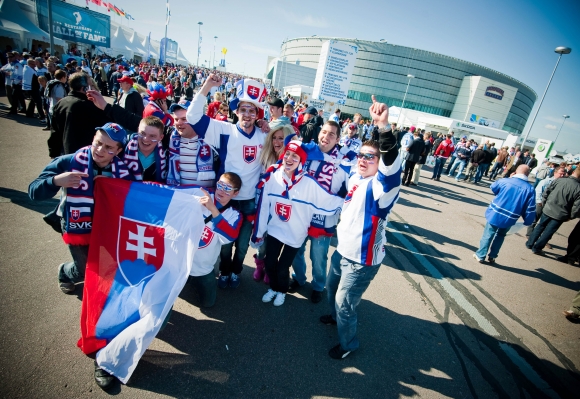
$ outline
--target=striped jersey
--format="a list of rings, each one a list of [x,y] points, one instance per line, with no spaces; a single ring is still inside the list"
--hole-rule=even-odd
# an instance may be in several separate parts
[[[342,256],[354,262],[368,266],[380,264],[385,256],[384,244],[386,244],[385,229],[389,214],[399,197],[401,178],[401,159],[399,154],[391,166],[386,166],[380,158],[379,169],[376,175],[364,178],[358,173],[351,174],[348,184],[348,193],[345,199],[340,221],[337,227],[338,244],[337,249]]]

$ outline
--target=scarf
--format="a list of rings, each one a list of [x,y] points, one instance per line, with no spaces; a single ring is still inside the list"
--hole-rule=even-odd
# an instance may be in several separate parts
[[[292,178],[287,182],[287,176],[283,176],[283,181],[286,187],[282,194],[281,194],[284,198],[288,198],[288,194],[289,190],[299,182],[304,175],[304,171],[302,163],[300,161],[298,168],[293,171]],[[256,189],[261,191],[267,182],[275,172],[281,168],[283,161],[283,154],[281,157],[276,163],[272,165],[265,171],[256,187]],[[281,172],[285,174],[284,171]]]
[[[144,171],[138,156],[139,152],[138,134],[133,134],[130,139],[125,149],[123,160],[129,170],[130,170],[137,181],[142,181]],[[154,151],[156,169],[155,182],[163,183],[167,177],[167,169],[166,152],[163,148],[161,140],[157,143],[157,147]]]
[[[94,188],[94,180],[92,150],[91,145],[80,149],[75,153],[71,161],[69,168],[70,172],[80,172],[89,175],[82,178],[81,182],[77,188],[66,188],[66,195],[65,212],[63,216],[65,219],[65,230],[63,234],[63,239],[66,244],[75,245],[89,245],[94,206],[93,190]],[[111,163],[111,171],[114,178],[131,178],[131,175],[124,162],[117,157],[114,157]]]
[[[214,149],[200,138],[198,138],[198,150],[196,160],[196,164],[198,176],[198,181],[209,181],[215,179],[215,174],[213,158]],[[180,149],[181,137],[176,128],[173,128],[170,138],[169,153],[169,166],[167,174],[167,184],[174,186],[180,185]]]

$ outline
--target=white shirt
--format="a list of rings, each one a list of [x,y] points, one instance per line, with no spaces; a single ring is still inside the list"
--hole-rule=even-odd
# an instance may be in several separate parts
[[[180,142],[179,164],[180,172],[180,185],[197,185],[207,187],[212,187],[215,182],[215,172],[213,172],[213,179],[209,180],[199,180],[198,172],[196,163],[198,154],[198,138],[197,136],[193,138],[185,138],[181,137]],[[208,151],[207,146],[202,150]]]

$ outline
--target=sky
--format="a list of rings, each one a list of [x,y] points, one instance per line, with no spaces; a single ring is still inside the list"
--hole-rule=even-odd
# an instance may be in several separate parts
[[[411,0],[396,2],[381,0],[310,2],[297,6],[287,2],[268,2],[255,0],[210,2],[170,0],[171,17],[167,36],[176,41],[189,61],[195,63],[197,58],[198,22],[203,22],[200,63],[211,64],[215,40],[216,65],[221,57],[221,48],[227,48],[226,60],[227,69],[255,77],[263,77],[267,66],[267,56],[278,56],[282,43],[286,38],[307,37],[314,35],[353,38],[375,41],[382,39],[394,44],[435,52],[479,64],[506,74],[528,85],[537,93],[538,99],[523,133],[527,132],[558,58],[554,50],[558,45],[572,48],[571,54],[563,55],[540,110],[530,132],[530,137],[554,140],[562,125],[564,115],[568,115],[554,148],[559,152],[580,153],[580,65],[580,0],[553,0],[548,2],[533,0]],[[115,0],[114,4],[132,15],[136,21],[123,20],[125,24],[142,33],[151,32],[153,38],[160,40],[165,34],[165,0]],[[85,0],[75,0],[79,6]]]

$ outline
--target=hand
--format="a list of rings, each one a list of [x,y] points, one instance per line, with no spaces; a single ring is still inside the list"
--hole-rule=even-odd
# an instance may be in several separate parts
[[[260,248],[263,244],[263,242],[264,242],[262,238],[258,239],[256,239],[255,242],[252,239],[250,242],[250,246],[255,249],[256,249]]]
[[[267,121],[263,119],[256,121],[256,123],[261,130],[266,134],[270,132],[270,130],[269,125]]]
[[[388,108],[386,104],[377,102],[375,95],[372,95],[372,99],[373,103],[369,109],[369,111],[375,125],[380,129],[381,129],[388,125]]]
[[[211,88],[220,86],[221,84],[222,79],[217,75],[212,73],[208,77],[204,83],[202,87],[202,94],[207,95],[209,92]]]
[[[96,90],[87,90],[86,92],[88,100],[92,101],[98,109],[104,110],[107,104],[106,100],[104,98],[100,92]]]
[[[166,113],[168,112],[167,102],[166,99],[159,99],[158,102],[158,104],[165,114]]]
[[[201,192],[205,195],[199,198],[199,200],[200,204],[210,211],[213,215],[215,210],[219,215],[219,212],[212,199],[210,195],[205,189],[201,188]]]
[[[78,188],[81,183],[83,177],[88,177],[88,174],[80,172],[66,172],[53,177],[53,184],[60,187],[71,188]]]

